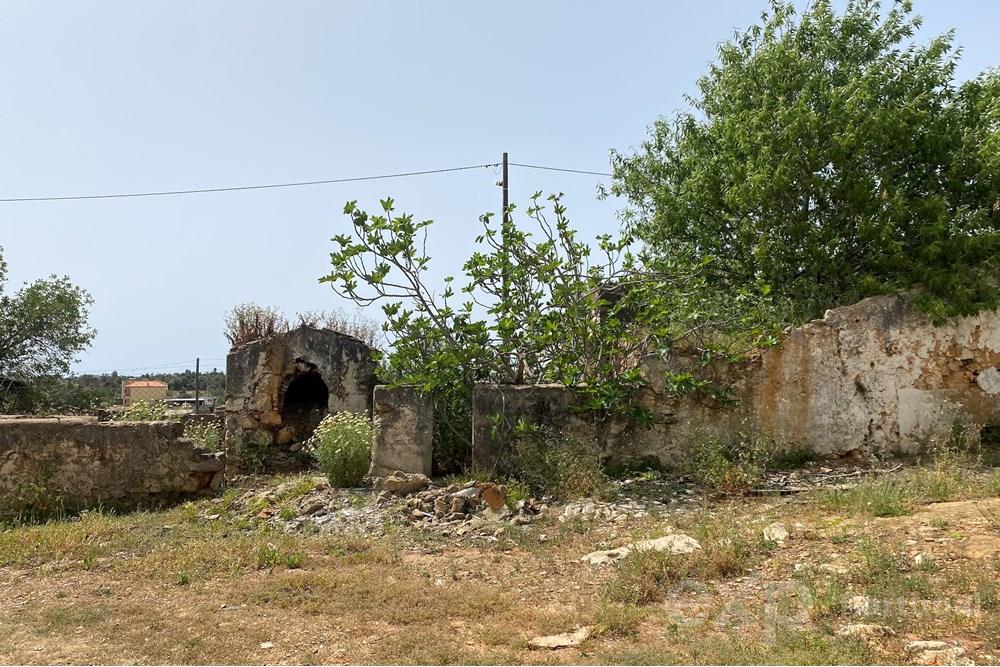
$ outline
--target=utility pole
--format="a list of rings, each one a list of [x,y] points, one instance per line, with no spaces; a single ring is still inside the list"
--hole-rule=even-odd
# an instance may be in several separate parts
[[[200,358],[196,358],[195,381],[195,403],[194,410],[195,414],[200,414],[200,393],[199,388],[200,366]]]
[[[507,227],[510,222],[508,211],[508,198],[509,186],[508,163],[508,155],[506,151],[502,155],[502,208],[501,245],[504,256],[505,265],[509,262],[508,231]],[[504,305],[509,303],[510,282],[509,271],[505,268],[502,277],[502,284],[501,295]]]
[[[509,228],[511,224],[511,219],[508,211],[509,201],[509,177],[508,152],[503,152],[502,157],[502,206],[501,245],[504,264],[501,289],[501,299],[502,309],[509,307],[511,287],[510,280],[510,264],[511,260],[509,244]],[[522,361],[519,355],[512,350],[508,351],[510,358],[508,363],[512,362],[513,368],[511,368],[513,381],[519,384],[523,382],[523,372]]]
[[[509,183],[508,174],[508,155],[505,151],[502,155],[502,219],[504,223],[509,222],[507,210],[508,206],[508,187]]]

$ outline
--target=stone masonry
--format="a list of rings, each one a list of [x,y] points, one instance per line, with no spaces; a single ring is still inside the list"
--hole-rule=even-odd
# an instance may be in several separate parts
[[[230,352],[227,361],[225,419],[225,440],[232,464],[238,468],[246,468],[242,460],[251,446],[255,448],[254,455],[271,469],[280,470],[297,468],[296,452],[326,414],[341,411],[370,413],[376,363],[373,359],[373,350],[361,340],[330,330],[302,326],[289,332],[248,343]]]
[[[473,459],[478,468],[492,469],[503,461],[505,443],[493,435],[493,417],[498,414],[556,426],[593,445],[609,457],[621,459],[656,459],[671,466],[680,462],[692,443],[709,439],[725,441],[745,435],[759,435],[783,447],[801,447],[823,456],[913,453],[947,442],[957,430],[974,434],[979,428],[1000,426],[1000,312],[986,311],[937,326],[912,306],[912,293],[873,297],[852,305],[827,311],[825,317],[787,332],[780,344],[744,364],[720,368],[719,375],[737,399],[730,405],[720,405],[688,396],[673,396],[664,389],[666,372],[690,369],[692,360],[647,358],[642,369],[647,384],[635,399],[653,415],[652,427],[644,428],[618,420],[596,422],[575,410],[580,398],[575,390],[560,386],[479,385],[473,391]]]
[[[183,437],[183,426],[176,422],[97,422],[95,418],[77,417],[54,418],[0,418],[0,513],[36,508],[42,504],[51,509],[58,507],[73,509],[99,505],[130,507],[177,496],[212,493],[221,489],[226,461],[225,453],[204,451]]]

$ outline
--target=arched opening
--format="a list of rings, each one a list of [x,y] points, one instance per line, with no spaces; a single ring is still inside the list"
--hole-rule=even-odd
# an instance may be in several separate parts
[[[289,383],[284,393],[282,404],[282,427],[291,427],[291,442],[302,442],[310,436],[327,412],[329,392],[326,384],[317,372],[309,372],[297,376]]]

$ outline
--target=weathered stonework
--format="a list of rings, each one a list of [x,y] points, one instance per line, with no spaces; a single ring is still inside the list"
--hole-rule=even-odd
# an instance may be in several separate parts
[[[647,359],[642,368],[647,384],[635,399],[654,416],[649,429],[613,420],[595,423],[573,410],[580,398],[571,387],[477,385],[473,395],[473,458],[477,467],[490,469],[503,459],[503,442],[492,435],[492,416],[503,413],[511,422],[522,415],[530,421],[556,425],[593,445],[610,457],[625,459],[653,457],[670,466],[682,461],[691,443],[709,439],[730,440],[744,434],[758,434],[783,447],[802,447],[823,456],[914,453],[950,439],[957,424],[973,432],[979,427],[1000,425],[1000,312],[987,311],[937,326],[913,308],[910,294],[875,297],[827,312],[825,317],[788,332],[779,346],[766,350],[751,363],[719,369],[724,383],[732,389],[736,402],[725,407],[688,396],[673,397],[663,388],[666,371],[688,370],[690,360],[674,359],[669,365],[655,356]]]
[[[42,419],[0,418],[0,513],[41,507],[75,509],[98,505],[130,507],[177,496],[212,493],[222,488],[226,454],[205,451],[183,436],[183,426],[176,422],[97,422],[95,418],[64,417]]]
[[[433,403],[429,395],[421,395],[415,387],[392,387],[380,385],[374,388],[373,410],[380,423],[380,430],[373,446],[370,476],[387,476],[396,470],[411,473],[418,473],[429,476],[432,470],[433,422]]]
[[[328,330],[303,326],[289,332],[245,344],[227,356],[225,438],[232,465],[241,468],[241,450],[251,446],[262,448],[266,466],[277,470],[295,468],[297,463],[295,454],[325,414],[341,411],[370,413],[376,363],[372,357],[373,350],[362,341],[348,335]],[[260,450],[253,454],[260,458]]]
[[[819,454],[843,454],[853,452],[915,452],[948,438],[956,422],[976,427],[1000,424],[1000,395],[992,391],[1000,359],[1000,312],[990,311],[954,319],[938,327],[912,307],[909,295],[873,297],[851,306],[828,311],[825,317],[791,332],[779,347],[764,354],[746,399],[752,405],[760,431],[783,441],[808,443]]]

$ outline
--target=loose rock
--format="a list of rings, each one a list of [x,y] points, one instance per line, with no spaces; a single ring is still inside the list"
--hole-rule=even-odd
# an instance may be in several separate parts
[[[578,646],[588,639],[591,633],[591,627],[584,626],[579,628],[573,632],[555,635],[543,636],[532,638],[528,643],[529,647],[536,649],[558,649]]]
[[[779,544],[783,544],[789,537],[789,532],[783,524],[779,522],[776,522],[769,525],[763,529],[763,538],[768,541]]]
[[[695,539],[685,534],[675,533],[658,538],[636,542],[615,549],[592,552],[583,556],[580,560],[592,565],[603,565],[615,562],[624,558],[633,551],[640,551],[644,550],[661,551],[677,555],[690,553],[701,548],[700,543]]]
[[[407,473],[400,471],[396,471],[389,476],[374,479],[373,486],[377,489],[384,489],[396,495],[408,495],[426,488],[431,484],[431,480],[427,476],[417,473]]]

